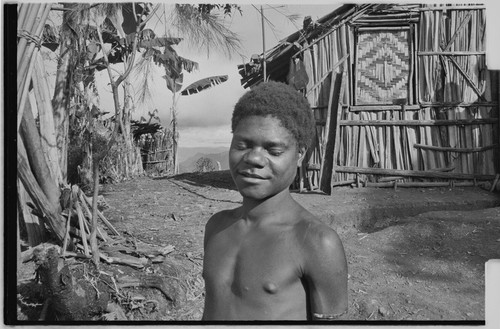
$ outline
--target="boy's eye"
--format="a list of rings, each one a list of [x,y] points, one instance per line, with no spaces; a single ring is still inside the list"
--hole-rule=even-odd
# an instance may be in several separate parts
[[[243,142],[238,142],[240,143],[236,143],[234,147],[237,150],[243,150],[247,148],[247,144]]]
[[[278,156],[282,154],[283,154],[283,149],[279,148],[271,148],[268,150],[269,154],[270,154],[274,156]]]

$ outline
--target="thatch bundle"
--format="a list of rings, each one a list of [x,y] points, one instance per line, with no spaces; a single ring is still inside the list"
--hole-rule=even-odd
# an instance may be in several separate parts
[[[137,143],[141,150],[142,161],[145,172],[149,175],[166,175],[174,173],[173,166],[173,154],[172,135],[172,131],[166,128],[162,128],[154,133],[142,134]]]

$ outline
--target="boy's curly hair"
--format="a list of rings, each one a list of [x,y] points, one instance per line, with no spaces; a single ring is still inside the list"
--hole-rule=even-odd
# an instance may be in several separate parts
[[[232,117],[232,132],[234,132],[239,122],[243,119],[249,116],[271,116],[279,120],[282,126],[290,132],[294,137],[299,148],[303,147],[308,148],[311,146],[315,131],[315,122],[311,108],[306,98],[290,86],[284,83],[279,82],[269,81],[260,84],[242,96],[235,105]]]

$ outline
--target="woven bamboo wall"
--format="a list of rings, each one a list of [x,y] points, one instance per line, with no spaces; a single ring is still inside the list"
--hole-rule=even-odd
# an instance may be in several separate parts
[[[459,177],[488,179],[500,171],[496,164],[499,158],[498,139],[498,96],[491,93],[491,77],[485,66],[484,9],[472,10],[421,10],[419,23],[398,29],[393,26],[359,33],[350,27],[343,25],[303,52],[303,60],[310,78],[306,94],[314,111],[317,122],[317,140],[308,162],[305,182],[313,189],[318,187],[328,192],[331,186],[343,182],[377,182],[385,176],[348,169],[352,167],[364,169],[378,168],[411,171],[410,175],[402,175],[400,181],[447,181],[446,175],[420,175],[424,172],[446,172],[452,174],[467,174]],[[332,104],[332,83],[337,78],[341,86],[337,104]],[[330,155],[333,166],[327,166]],[[325,171],[334,169],[330,176]],[[345,70],[342,80],[339,73]],[[412,176],[417,171],[420,177]]]

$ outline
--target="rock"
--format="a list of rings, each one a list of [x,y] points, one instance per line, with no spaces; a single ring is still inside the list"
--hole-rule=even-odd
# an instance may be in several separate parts
[[[360,301],[358,304],[360,313],[364,315],[366,317],[368,317],[378,311],[379,305],[378,301],[374,299],[373,299],[369,301]]]
[[[389,315],[389,313],[387,309],[382,306],[380,306],[378,310],[379,314],[385,317],[385,316]]]

